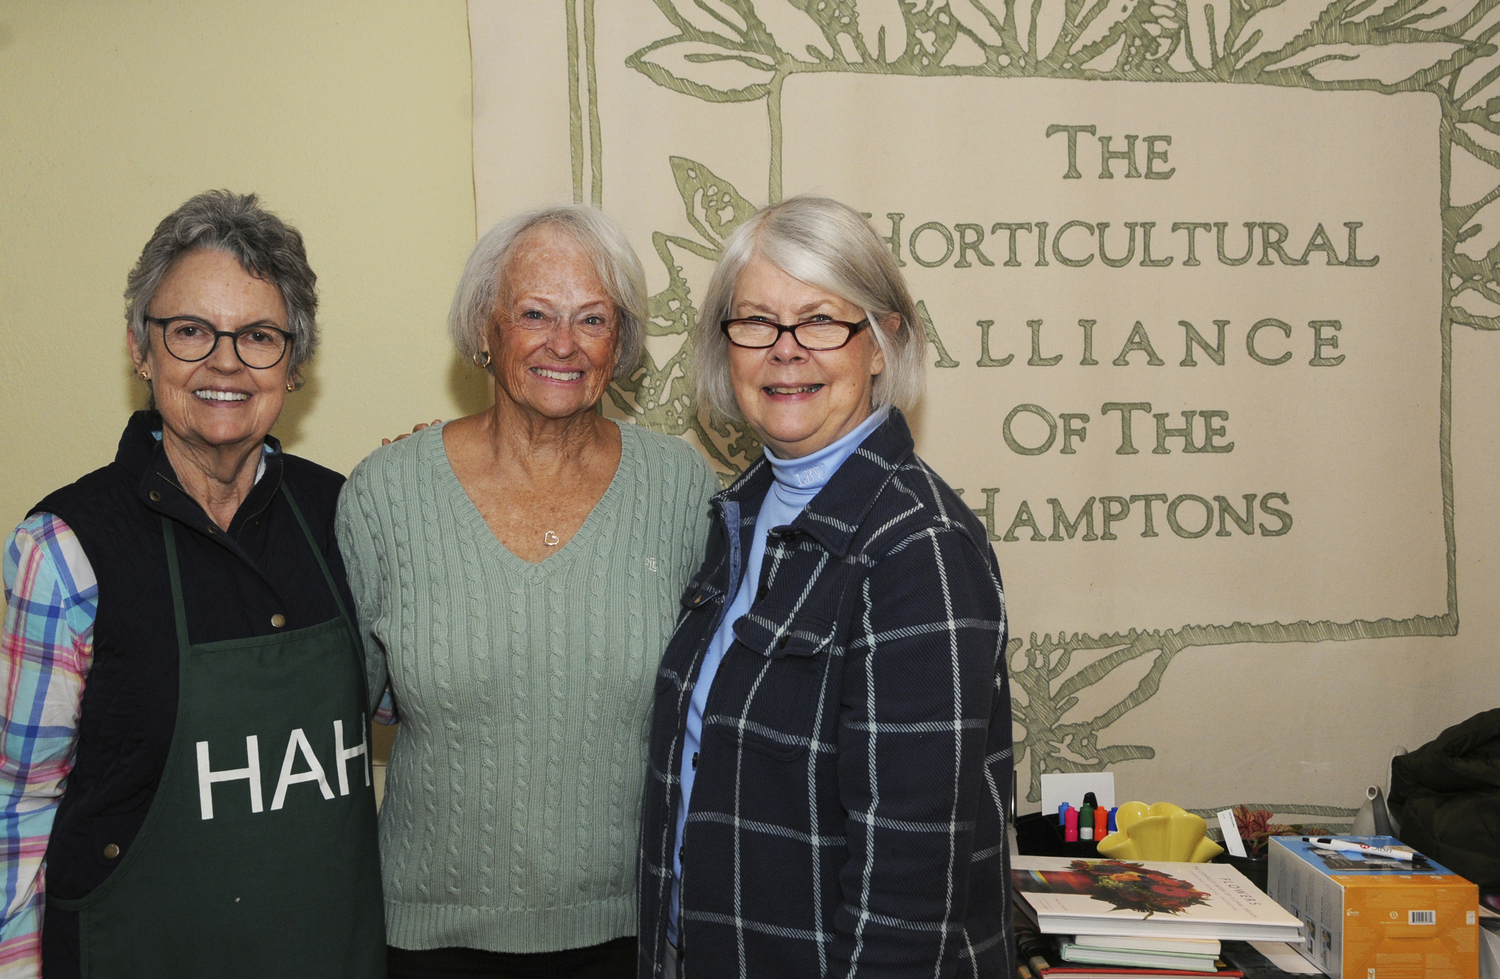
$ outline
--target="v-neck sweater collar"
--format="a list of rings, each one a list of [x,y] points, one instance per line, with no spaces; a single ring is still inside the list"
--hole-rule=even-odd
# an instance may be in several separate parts
[[[447,423],[434,425],[410,437],[423,440],[419,447],[423,460],[431,467],[438,482],[456,502],[460,518],[483,549],[493,545],[497,552],[496,557],[508,571],[536,580],[573,563],[579,553],[593,547],[602,528],[619,509],[622,497],[639,464],[640,436],[633,426],[616,423],[622,440],[619,464],[606,490],[575,534],[542,562],[530,562],[518,556],[498,539],[461,483],[447,455],[442,433]]]

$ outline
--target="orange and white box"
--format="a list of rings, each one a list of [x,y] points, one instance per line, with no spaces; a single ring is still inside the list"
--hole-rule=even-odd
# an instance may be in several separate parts
[[[1295,837],[1272,837],[1269,855],[1268,892],[1273,899],[1303,922],[1306,935],[1297,950],[1332,979],[1479,979],[1478,886],[1430,860],[1423,864],[1316,847]],[[1338,839],[1410,851],[1394,838],[1342,836]]]

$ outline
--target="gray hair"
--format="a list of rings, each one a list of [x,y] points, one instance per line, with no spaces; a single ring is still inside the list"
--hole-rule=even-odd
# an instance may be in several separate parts
[[[885,358],[885,369],[873,379],[872,408],[892,405],[909,410],[921,397],[924,380],[925,333],[907,285],[889,249],[862,216],[848,206],[828,198],[804,195],[759,210],[729,234],[708,286],[694,334],[693,362],[697,401],[726,418],[743,420],[734,396],[729,367],[729,343],[720,328],[720,322],[731,317],[738,277],[757,254],[789,275],[831,293],[863,309],[872,323],[871,331]],[[893,335],[879,325],[894,312],[901,320]]]
[[[635,368],[641,356],[648,314],[645,275],[639,260],[620,226],[596,207],[576,203],[528,211],[503,220],[484,234],[475,245],[461,276],[447,321],[451,339],[461,356],[473,361],[481,351],[485,332],[493,322],[498,306],[510,290],[510,269],[518,242],[531,230],[544,227],[556,228],[569,235],[588,257],[619,317],[614,350],[618,358],[613,377],[624,378]]]
[[[128,276],[125,294],[127,323],[139,351],[149,350],[149,326],[146,320],[155,293],[177,261],[191,252],[213,249],[232,255],[247,274],[266,281],[279,290],[288,316],[287,330],[293,334],[287,365],[288,378],[296,382],[318,343],[316,275],[308,264],[301,233],[261,206],[256,194],[239,195],[226,190],[210,190],[190,198],[159,223]]]

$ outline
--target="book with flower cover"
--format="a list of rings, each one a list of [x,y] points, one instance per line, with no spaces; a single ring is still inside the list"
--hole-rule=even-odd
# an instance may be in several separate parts
[[[1012,858],[1013,885],[1019,908],[1035,921],[1041,932],[1051,934],[1120,935],[1151,935],[1159,937],[1278,941],[1299,942],[1302,924],[1229,865],[1079,859],[1021,856]]]

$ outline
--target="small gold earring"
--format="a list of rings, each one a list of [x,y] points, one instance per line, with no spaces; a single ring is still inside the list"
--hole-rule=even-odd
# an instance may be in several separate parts
[[[144,381],[150,381],[150,376],[147,370],[140,370],[138,373],[139,377]]]
[[[289,379],[286,383],[286,390],[289,392],[294,392],[297,387],[296,382]]]
[[[476,367],[480,369],[484,369],[488,368],[492,359],[489,350],[482,350],[473,355],[472,360]]]

